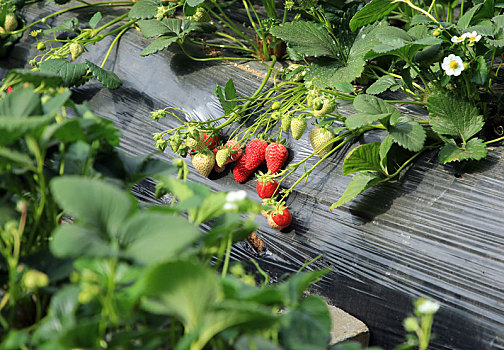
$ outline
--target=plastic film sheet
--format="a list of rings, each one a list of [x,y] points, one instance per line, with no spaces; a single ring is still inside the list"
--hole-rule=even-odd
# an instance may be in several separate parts
[[[364,321],[371,330],[371,343],[389,349],[403,341],[402,321],[412,310],[412,301],[419,296],[426,296],[440,302],[442,306],[435,319],[433,332],[437,335],[430,349],[459,349],[463,350],[504,349],[504,165],[502,147],[491,151],[487,159],[457,167],[439,165],[436,153],[425,154],[399,179],[370,189],[356,199],[331,212],[327,209],[343,192],[352,178],[342,176],[342,162],[348,146],[316,168],[305,185],[299,185],[287,201],[295,219],[288,232],[279,232],[269,228],[264,218],[258,217],[258,235],[265,241],[266,251],[258,255],[246,242],[235,245],[232,252],[234,259],[247,260],[252,257],[276,279],[282,274],[297,271],[307,260],[323,255],[309,270],[331,266],[333,270],[316,285],[316,290],[334,304]],[[76,100],[89,99],[97,114],[112,120],[122,132],[121,149],[133,154],[143,154],[154,150],[152,134],[178,125],[174,119],[166,118],[156,123],[150,119],[150,111],[169,106],[180,108],[190,113],[191,117],[203,120],[222,115],[219,103],[212,93],[216,83],[222,86],[232,77],[239,94],[249,95],[259,86],[260,78],[229,63],[201,63],[190,61],[175,48],[142,59],[139,54],[148,43],[138,32],[129,31],[120,41],[104,68],[114,70],[124,83],[118,90],[108,90],[95,81],[73,90]],[[254,180],[241,185],[235,182],[229,172],[207,179],[192,171],[189,180],[206,184],[214,190],[246,190],[251,198],[256,198]],[[10,68],[25,66],[27,61],[36,54],[34,39],[25,34],[8,59],[1,62],[2,76]],[[289,138],[291,161],[300,160],[312,152],[306,132],[299,142]],[[79,58],[101,63],[112,38],[106,38]],[[154,202],[152,181],[145,181],[133,191],[141,200]],[[33,5],[22,10],[29,21],[51,10],[49,5]],[[375,141],[381,135],[369,133],[359,142]],[[302,173],[301,168],[285,185],[291,185]],[[351,106],[342,106],[341,114],[352,113]],[[174,156],[167,151],[161,156],[168,160]],[[80,16],[88,19],[92,14],[82,12]],[[307,166],[313,165],[317,159],[309,159]]]

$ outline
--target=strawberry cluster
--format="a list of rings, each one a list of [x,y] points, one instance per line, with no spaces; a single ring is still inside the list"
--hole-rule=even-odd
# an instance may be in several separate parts
[[[239,142],[235,140],[228,140],[224,145],[220,145],[219,135],[213,135],[195,130],[190,130],[185,137],[185,147],[192,148],[191,154],[193,166],[201,175],[208,177],[212,169],[219,173],[223,172],[227,164],[236,162],[232,172],[235,180],[240,183],[245,182],[257,169],[265,161],[268,172],[258,172],[256,190],[259,197],[267,201],[268,209],[266,216],[271,227],[280,230],[290,225],[291,217],[289,210],[280,203],[276,202],[273,198],[278,192],[280,186],[274,177],[281,169],[288,157],[288,149],[280,142],[274,142],[268,143],[265,139],[255,138],[247,143],[244,153]]]

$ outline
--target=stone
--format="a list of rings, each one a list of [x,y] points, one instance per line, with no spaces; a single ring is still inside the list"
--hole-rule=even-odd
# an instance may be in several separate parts
[[[332,321],[331,338],[330,345],[334,345],[346,342],[358,342],[364,347],[368,346],[370,336],[368,327],[363,322],[344,311],[334,306],[328,305]]]

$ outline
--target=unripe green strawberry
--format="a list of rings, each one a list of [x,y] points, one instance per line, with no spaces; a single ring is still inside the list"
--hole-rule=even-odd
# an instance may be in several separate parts
[[[212,151],[207,149],[202,152],[195,154],[192,159],[192,163],[195,169],[204,177],[208,177],[213,169],[215,164],[215,157]]]
[[[291,117],[288,115],[284,115],[281,119],[281,127],[283,131],[288,131],[291,126]]]
[[[273,101],[272,107],[271,105],[272,110],[277,110],[281,108],[281,103],[277,101],[275,101],[274,103]]]
[[[314,110],[320,110],[323,106],[323,101],[320,97],[317,97],[313,98],[313,106]]]
[[[33,291],[39,288],[46,287],[49,283],[49,278],[45,273],[35,270],[28,270],[28,271],[24,273],[22,281],[25,288],[31,291]]]
[[[38,42],[37,45],[37,49],[40,51],[44,51],[46,50],[46,46],[44,42]]]
[[[18,25],[18,21],[16,15],[13,13],[8,13],[5,18],[4,29],[7,31],[15,31]]]
[[[319,127],[320,126],[315,126],[310,133],[310,141],[313,149],[316,155],[322,158],[330,151],[332,147],[332,143],[328,145],[322,149],[319,149],[322,147],[334,138],[334,135],[332,131],[328,129]]]
[[[205,146],[205,142],[203,134],[198,130],[194,131],[196,132],[189,132],[187,135],[186,141],[185,142],[188,147],[193,149],[199,152],[204,150],[206,148]]]
[[[292,136],[295,140],[299,140],[303,134],[307,126],[307,122],[305,118],[301,117],[296,117],[291,120],[291,126],[290,124]]]
[[[229,159],[231,155],[231,151],[230,148],[225,147],[217,151],[216,156],[216,162],[219,167],[223,167],[226,163],[227,164]]]
[[[271,119],[276,120],[278,120],[282,118],[282,116],[281,112],[277,111],[273,112],[271,115]]]
[[[179,149],[182,143],[182,139],[177,135],[173,135],[169,137],[169,143],[173,152],[176,153]]]
[[[313,105],[313,97],[310,95],[308,95],[306,101],[307,108],[308,107],[312,107]]]
[[[72,60],[76,60],[83,52],[84,50],[81,44],[76,42],[74,42],[70,44],[70,51],[72,59]]]
[[[320,117],[333,112],[336,108],[336,104],[334,100],[330,99],[324,99],[322,107],[318,110],[314,110],[313,115],[316,117]]]
[[[194,15],[190,17],[191,21],[196,22],[203,23],[207,23],[211,21],[211,18],[205,8],[199,7]]]

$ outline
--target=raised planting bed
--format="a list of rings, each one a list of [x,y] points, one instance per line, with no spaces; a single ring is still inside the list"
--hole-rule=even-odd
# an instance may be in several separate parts
[[[308,270],[330,267],[331,272],[315,285],[317,292],[333,304],[363,321],[370,328],[370,345],[379,345],[389,349],[403,341],[403,319],[412,312],[411,302],[421,295],[440,302],[441,307],[435,318],[430,349],[504,349],[504,172],[503,147],[492,147],[484,160],[440,165],[437,151],[423,153],[395,179],[375,186],[354,199],[330,211],[331,204],[341,197],[353,177],[342,175],[344,157],[355,145],[384,140],[384,133],[377,131],[362,136],[338,151],[313,170],[306,182],[294,188],[286,201],[294,218],[289,228],[280,232],[269,227],[265,218],[257,217],[257,234],[264,243],[264,251],[258,252],[247,242],[234,244],[231,255],[233,259],[247,261],[252,258],[276,280],[284,273],[294,273],[307,262],[321,255],[319,259],[308,266]],[[120,148],[132,155],[146,154],[155,150],[152,134],[181,125],[177,119],[168,117],[153,121],[150,112],[172,106],[187,112],[192,119],[203,121],[219,117],[224,113],[213,91],[216,84],[223,87],[231,77],[239,95],[251,96],[260,84],[266,71],[262,64],[243,61],[215,62],[193,62],[175,46],[147,57],[139,54],[151,42],[132,30],[125,33],[112,52],[104,68],[111,70],[121,79],[122,85],[116,90],[105,89],[97,80],[71,90],[74,101],[88,100],[97,114],[111,120],[122,132]],[[220,174],[213,173],[207,178],[201,176],[190,166],[189,180],[208,185],[215,191],[245,190],[250,198],[259,200],[253,177],[243,184],[236,183],[229,169]],[[10,68],[28,67],[27,60],[37,54],[33,38],[25,35],[11,53],[8,59],[2,61],[0,74],[5,75]],[[289,153],[288,164],[299,162],[313,151],[306,131],[299,141],[287,136]],[[133,192],[141,201],[161,203],[171,201],[166,197],[156,200],[153,181],[146,180],[133,188]],[[105,55],[113,38],[109,36],[81,55],[76,62],[98,61]],[[36,4],[22,10],[28,22],[53,10],[52,5]],[[418,119],[426,118],[422,108],[408,108],[399,104],[399,110]],[[351,103],[341,101],[337,111],[345,117],[355,112]],[[302,166],[281,184],[287,188],[303,175]],[[177,156],[168,148],[157,157],[168,160]],[[314,157],[305,162],[308,169],[320,159]],[[405,98],[398,93],[386,96],[398,100]],[[88,18],[93,14],[82,12],[82,18]]]

